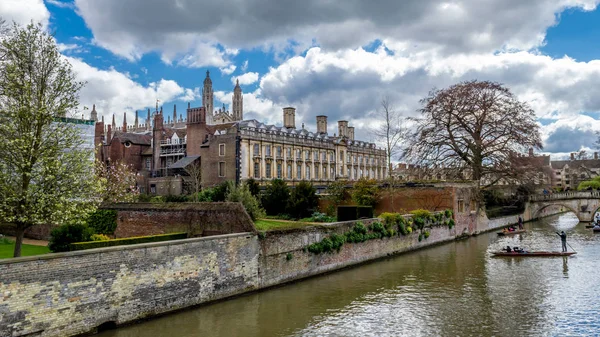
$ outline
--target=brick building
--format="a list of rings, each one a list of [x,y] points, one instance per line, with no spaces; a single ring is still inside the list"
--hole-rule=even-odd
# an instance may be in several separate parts
[[[294,107],[283,108],[283,126],[268,125],[255,120],[243,120],[243,99],[241,87],[236,83],[232,100],[232,113],[223,108],[213,112],[213,88],[208,70],[202,93],[203,103],[201,107],[191,107],[189,103],[185,117],[177,114],[175,106],[172,116],[168,116],[157,106],[151,118],[149,109],[145,124],[139,124],[137,111],[133,125],[128,125],[124,117],[123,127],[116,127],[114,117],[111,125],[104,126],[104,120],[96,124],[96,142],[102,146],[97,155],[104,161],[119,160],[134,167],[143,179],[140,190],[152,194],[185,194],[188,171],[191,164],[200,166],[203,186],[213,186],[227,180],[240,181],[251,177],[263,184],[274,178],[284,179],[291,185],[302,180],[309,180],[319,187],[337,179],[356,180],[362,178],[383,179],[387,176],[385,151],[377,148],[374,144],[354,139],[354,127],[348,125],[348,121],[338,121],[338,136],[327,134],[327,116],[317,116],[317,131],[313,132],[302,127],[296,128]],[[94,107],[91,118],[98,118]]]

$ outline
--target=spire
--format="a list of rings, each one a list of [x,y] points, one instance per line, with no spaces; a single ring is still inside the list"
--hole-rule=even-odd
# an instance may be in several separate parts
[[[112,123],[112,128],[115,129],[116,129],[115,115],[113,112]]]
[[[206,115],[206,124],[213,125],[214,100],[213,95],[212,82],[210,78],[209,71],[207,70],[202,91],[202,105],[205,109]]]
[[[101,122],[104,123],[104,117],[102,114],[101,118]]]
[[[124,112],[123,127],[122,131],[125,132],[127,132],[127,125],[126,116],[126,112]]]
[[[243,119],[243,99],[242,90],[240,86],[239,85],[239,79],[236,79],[236,85],[234,89],[234,93],[232,99],[232,112],[233,120],[238,121],[244,120]]]
[[[98,120],[97,117],[97,113],[95,108],[95,104],[93,104],[93,108],[91,112],[91,115],[90,116],[93,121],[97,121]]]
[[[146,130],[150,130],[151,128],[150,110],[150,109],[149,107],[147,110],[146,128]]]
[[[137,129],[139,125],[138,113],[137,109],[135,112],[135,116],[134,127]]]
[[[174,105],[173,110],[173,123],[174,125],[177,121],[176,105]]]

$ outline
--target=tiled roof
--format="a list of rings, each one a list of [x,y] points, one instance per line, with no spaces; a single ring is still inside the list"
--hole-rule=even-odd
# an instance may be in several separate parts
[[[113,140],[118,139],[122,144],[128,141],[133,144],[142,145],[151,145],[151,141],[152,137],[149,133],[136,133],[124,132],[116,131],[113,137]]]
[[[600,159],[584,159],[582,160],[570,160],[556,161],[552,161],[552,168],[555,169],[563,169],[566,164],[570,167],[575,167],[596,168],[600,168]]]

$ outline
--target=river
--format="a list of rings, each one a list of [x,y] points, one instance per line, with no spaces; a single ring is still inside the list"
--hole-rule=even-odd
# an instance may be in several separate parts
[[[525,224],[527,233],[512,237],[499,237],[494,233],[488,233],[460,241],[401,255],[288,285],[224,301],[101,333],[99,337],[262,336],[563,336],[597,335],[600,331],[600,281],[599,276],[600,234],[595,234],[570,213]],[[554,233],[563,229],[568,234],[568,243],[579,253],[572,257],[510,258],[492,258],[490,253],[507,245],[524,247],[530,250],[560,250],[560,238]]]

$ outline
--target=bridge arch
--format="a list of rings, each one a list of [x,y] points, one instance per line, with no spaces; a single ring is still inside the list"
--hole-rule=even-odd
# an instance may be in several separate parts
[[[551,206],[560,206],[575,213],[580,222],[591,222],[595,213],[600,210],[600,191],[568,191],[570,192],[565,192],[541,195],[535,195],[531,196],[527,204],[528,212],[527,212],[531,219],[537,218],[540,216],[540,212]]]
[[[553,203],[549,203],[541,205],[532,212],[532,218],[535,219],[539,218],[539,215],[544,209],[557,206],[562,207],[573,213],[577,216],[580,221],[582,221],[582,220],[579,216],[579,211],[573,208],[567,204],[565,203],[555,202]]]

